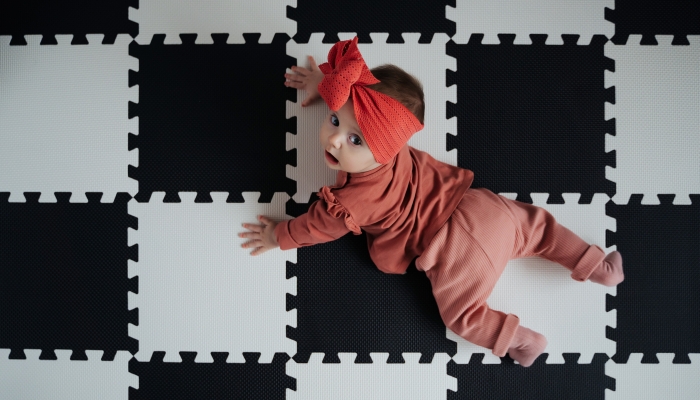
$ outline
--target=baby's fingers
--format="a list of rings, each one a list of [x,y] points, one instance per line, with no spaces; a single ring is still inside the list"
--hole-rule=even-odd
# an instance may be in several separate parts
[[[310,67],[311,71],[319,70],[319,69],[313,57],[314,56],[308,56],[309,61],[310,63]]]
[[[241,248],[246,248],[255,247],[256,249],[260,247],[260,241],[258,240],[251,240],[241,245]]]
[[[295,66],[291,67],[292,71],[298,75],[304,77],[312,72],[312,71],[309,70],[303,67],[298,66]]]
[[[300,82],[305,78],[299,75],[285,73],[285,78],[289,81]]]
[[[292,87],[298,89],[304,89],[306,88],[306,84],[305,82],[291,81],[286,81],[285,84],[285,86]]]
[[[253,224],[246,223],[242,224],[242,226],[247,229],[248,229],[253,232],[262,232],[264,228],[263,226]],[[245,233],[249,233],[251,232],[247,232]],[[242,235],[244,234],[240,234],[238,235]]]
[[[270,249],[268,249],[264,247],[259,247],[252,252],[250,254],[254,256],[261,254]]]
[[[269,223],[271,220],[267,217],[263,215],[259,215],[258,218],[258,219],[264,223]]]

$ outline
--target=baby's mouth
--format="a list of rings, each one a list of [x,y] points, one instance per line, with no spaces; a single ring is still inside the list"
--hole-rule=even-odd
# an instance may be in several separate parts
[[[327,151],[325,151],[324,150],[326,159],[332,164],[338,164],[339,162],[332,154]]]

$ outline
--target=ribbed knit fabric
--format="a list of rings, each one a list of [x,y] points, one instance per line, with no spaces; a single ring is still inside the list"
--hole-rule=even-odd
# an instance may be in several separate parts
[[[311,204],[306,212],[293,219],[282,221],[275,227],[275,235],[282,251],[327,242],[341,237],[351,232],[358,235],[365,231],[370,257],[378,269],[386,273],[403,274],[414,259],[423,253],[437,232],[451,216],[474,179],[474,172],[436,160],[428,153],[405,145],[393,159],[394,161],[369,171],[354,173],[338,170],[335,185],[323,187],[317,194],[319,199]]]
[[[423,125],[402,103],[387,95],[371,89],[365,86],[380,82],[371,73],[357,47],[358,38],[336,43],[328,53],[328,62],[319,65],[319,69],[324,73],[324,77],[318,86],[319,93],[331,110],[336,111],[352,98],[355,117],[369,148],[378,163],[385,164],[392,159],[407,142],[413,134],[423,129]]]
[[[431,283],[441,316],[446,326],[463,338],[475,344],[492,350],[496,356],[503,357],[510,346],[519,324],[517,316],[490,309],[486,302],[507,263],[511,259],[537,255],[560,264],[572,271],[577,278],[588,277],[595,268],[600,265],[605,255],[598,246],[588,244],[570,230],[557,223],[551,214],[542,208],[505,198],[487,190],[469,188],[452,215],[437,233],[424,252],[416,260],[416,268],[425,271]]]
[[[519,362],[522,366],[527,367],[531,366],[534,362],[544,351],[547,345],[547,341],[544,336],[534,331],[522,326],[518,326],[513,337],[511,345],[508,349],[508,353],[510,357]]]

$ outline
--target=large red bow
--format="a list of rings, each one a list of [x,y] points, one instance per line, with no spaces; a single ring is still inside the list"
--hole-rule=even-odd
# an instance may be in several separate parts
[[[365,86],[381,82],[372,75],[359,51],[357,44],[358,38],[336,43],[328,53],[328,62],[319,65],[319,69],[324,73],[324,78],[318,86],[318,92],[332,110],[337,111],[352,97],[355,117],[369,147],[378,163],[385,164],[403,147],[413,134],[423,128],[423,124],[401,103],[389,96],[371,89]]]

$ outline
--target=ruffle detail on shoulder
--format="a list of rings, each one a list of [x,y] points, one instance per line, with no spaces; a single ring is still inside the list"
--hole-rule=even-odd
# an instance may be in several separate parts
[[[323,186],[317,194],[318,196],[326,201],[327,207],[327,212],[335,218],[343,218],[346,226],[349,229],[356,235],[361,235],[361,230],[345,207],[340,204],[328,186]]]

